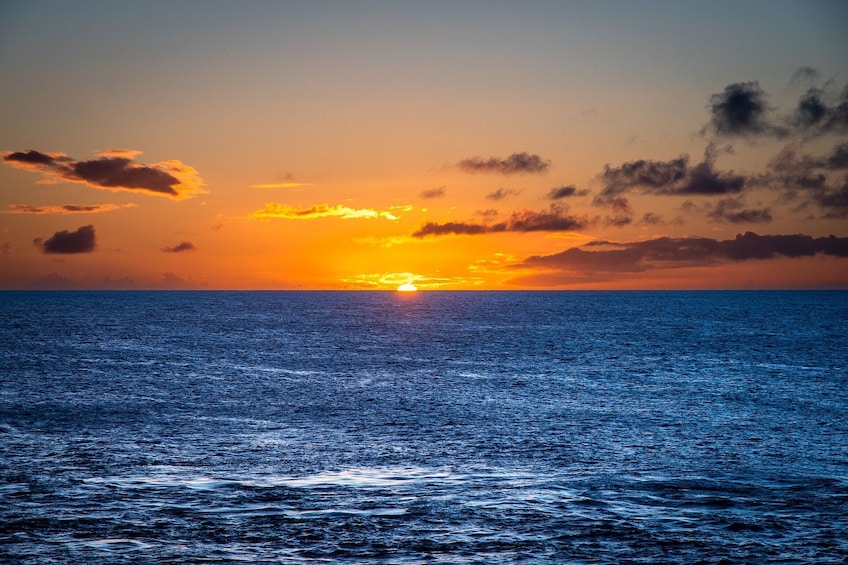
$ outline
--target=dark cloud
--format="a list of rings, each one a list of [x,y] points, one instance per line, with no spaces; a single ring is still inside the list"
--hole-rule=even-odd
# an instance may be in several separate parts
[[[42,253],[55,254],[72,254],[93,252],[95,245],[95,229],[93,225],[87,225],[80,228],[73,232],[66,231],[61,231],[57,232],[47,240],[36,238],[33,243],[42,249]]]
[[[567,214],[564,208],[553,206],[548,210],[539,212],[524,210],[512,213],[508,220],[496,223],[449,222],[441,224],[431,222],[424,225],[411,235],[414,237],[421,238],[428,236],[452,235],[475,235],[506,232],[564,231],[584,228],[592,223],[587,217],[578,217]]]
[[[745,223],[768,223],[772,221],[773,217],[769,208],[759,209],[746,209],[741,201],[737,199],[723,199],[716,203],[715,207],[706,215],[711,219],[718,222],[726,222],[738,224]]]
[[[716,150],[711,144],[705,152],[704,161],[694,166],[690,165],[688,155],[667,161],[639,160],[625,163],[616,168],[606,164],[599,178],[605,187],[593,199],[593,205],[611,208],[619,217],[633,214],[629,200],[622,195],[632,192],[654,195],[693,196],[718,196],[742,193],[746,185],[746,178],[731,172],[717,171],[714,165]]]
[[[772,259],[779,257],[799,258],[820,254],[844,258],[848,257],[848,237],[837,237],[833,236],[816,238],[806,235],[759,235],[750,231],[731,240],[718,240],[707,238],[676,238],[664,237],[638,242],[615,243],[604,241],[593,242],[586,246],[590,249],[572,248],[553,255],[528,257],[521,266],[573,271],[637,272],[655,268],[664,268],[711,265],[724,262],[735,262]]]
[[[51,154],[30,150],[25,152],[7,152],[2,155],[3,161],[10,166],[41,173],[52,180],[83,183],[91,187],[105,189],[138,191],[180,199],[190,197],[202,192],[202,180],[194,169],[176,160],[165,161],[151,165],[135,164],[134,157],[140,152],[125,150],[113,150],[100,153],[100,158],[88,160],[75,160],[61,153]]]
[[[848,218],[848,177],[840,188],[813,194],[814,201],[825,211],[824,217],[828,219],[837,219]]]
[[[514,196],[520,194],[520,190],[500,188],[495,191],[487,195],[486,198],[492,200],[498,201],[510,196]]]
[[[172,196],[177,196],[178,192],[175,187],[181,182],[177,178],[166,171],[145,166],[133,165],[132,160],[124,157],[105,157],[93,160],[75,162],[61,167],[64,178],[78,180],[92,185],[110,188],[117,188],[140,189]]]
[[[770,108],[766,101],[766,96],[756,80],[751,82],[735,83],[728,85],[723,92],[711,96],[709,106],[711,114],[711,122],[712,130],[717,134],[723,136],[738,136],[767,135],[780,137],[788,134],[787,130],[773,124],[769,121]]]
[[[826,168],[832,170],[848,170],[848,143],[843,143],[834,147],[831,153],[824,160],[822,164]]]
[[[444,197],[446,193],[444,186],[433,189],[424,190],[420,193],[420,197],[426,199],[439,198]]]
[[[557,200],[574,196],[585,196],[590,191],[586,190],[579,190],[573,185],[551,188],[546,197],[551,200]]]
[[[88,205],[57,205],[35,206],[19,204],[9,205],[9,210],[2,213],[11,214],[53,215],[62,215],[86,213],[99,213],[111,211],[123,208],[128,208],[136,206],[131,203],[122,205],[112,204]]]
[[[493,233],[506,231],[506,224],[503,223],[491,225],[460,222],[448,222],[440,224],[431,222],[428,222],[412,234],[413,237],[420,238],[428,236],[435,236],[455,234],[456,235],[475,235],[487,233]]]
[[[778,192],[784,200],[798,203],[798,208],[802,209],[811,206],[816,206],[822,210],[825,218],[848,218],[848,198],[846,194],[847,176],[841,185],[834,185],[834,180],[827,175],[848,170],[848,143],[842,143],[834,147],[829,154],[822,156],[814,156],[800,153],[797,146],[787,145],[769,162],[767,172],[754,179],[757,184]]]
[[[841,134],[848,133],[848,84],[838,96],[829,95],[823,88],[810,88],[800,99],[791,120],[792,125],[796,127],[803,133],[809,135]]]
[[[462,160],[455,166],[464,171],[470,173],[494,173],[506,175],[519,174],[538,174],[545,173],[550,165],[550,161],[542,159],[539,155],[522,152],[513,154],[506,158],[491,157],[487,159],[476,157]]]
[[[729,84],[722,92],[711,96],[709,105],[710,113],[710,124],[702,129],[702,133],[712,133],[722,136],[751,137],[759,136],[781,138],[792,135],[806,137],[848,133],[848,85],[837,94],[829,81],[824,87],[810,86],[800,98],[791,114],[778,117],[767,103],[767,95],[756,81]],[[789,84],[813,83],[819,80],[819,71],[810,67],[801,67],[794,74]]]
[[[177,253],[189,251],[193,251],[197,249],[193,243],[186,241],[184,241],[174,246],[164,247],[162,251],[172,253]]]
[[[37,166],[41,165],[48,166],[54,164],[57,159],[53,156],[33,150],[29,150],[24,152],[9,152],[3,155],[3,160],[15,166],[14,163],[18,163]]]

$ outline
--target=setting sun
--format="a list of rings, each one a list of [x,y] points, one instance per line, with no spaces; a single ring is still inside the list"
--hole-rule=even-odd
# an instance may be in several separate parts
[[[405,283],[398,286],[397,291],[402,292],[415,292],[418,290],[416,286],[410,283]]]

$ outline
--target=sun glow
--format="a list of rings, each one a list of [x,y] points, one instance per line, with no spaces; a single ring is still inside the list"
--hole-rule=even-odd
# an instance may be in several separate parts
[[[404,283],[397,287],[397,291],[400,292],[414,292],[418,290],[416,286],[410,283]]]

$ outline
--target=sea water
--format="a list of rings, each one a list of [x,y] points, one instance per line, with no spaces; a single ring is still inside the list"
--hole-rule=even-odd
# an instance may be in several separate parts
[[[10,563],[657,563],[845,563],[848,546],[848,292],[5,292],[0,298],[0,559]]]

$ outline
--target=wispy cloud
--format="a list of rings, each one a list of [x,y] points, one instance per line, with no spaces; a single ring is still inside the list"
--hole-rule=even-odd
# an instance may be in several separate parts
[[[569,185],[567,186],[557,187],[550,190],[546,196],[551,200],[558,200],[578,196],[584,196],[588,194],[589,189],[579,190],[573,185]]]
[[[457,163],[457,168],[467,173],[493,173],[505,175],[522,174],[538,174],[545,173],[551,165],[550,161],[542,159],[539,155],[522,152],[513,154],[505,158],[493,157],[486,158],[476,157],[465,159]]]
[[[288,189],[295,189],[313,185],[311,183],[289,182],[282,182],[280,183],[276,183],[258,184],[250,185],[251,188],[266,189],[275,189],[279,188]]]
[[[98,152],[98,158],[89,160],[76,160],[62,153],[45,153],[33,150],[19,152],[2,152],[3,162],[15,168],[42,173],[46,183],[68,182],[81,183],[98,189],[131,191],[179,199],[186,199],[207,192],[202,188],[203,180],[195,169],[177,160],[169,160],[149,165],[135,163],[134,158],[141,153],[133,150],[110,150]]]
[[[167,246],[162,249],[163,252],[174,253],[180,253],[189,251],[193,251],[197,249],[195,245],[188,241],[184,241],[172,246]]]
[[[431,236],[454,235],[476,235],[507,232],[524,232],[565,231],[584,228],[593,222],[587,217],[570,215],[564,207],[552,205],[549,210],[537,212],[528,210],[514,211],[506,221],[493,223],[455,222],[436,223],[432,222],[427,223],[412,234],[413,237],[420,238]]]
[[[514,189],[499,188],[486,196],[486,198],[495,201],[499,201],[511,196],[516,196],[520,194],[522,190]]]
[[[65,230],[53,233],[55,234],[46,240],[39,238],[33,239],[33,244],[41,249],[43,253],[50,254],[71,254],[86,253],[94,251],[96,234],[95,229],[93,225],[88,225],[79,228],[73,232]]]
[[[727,222],[736,224],[769,223],[773,218],[770,208],[754,209],[746,208],[743,202],[739,199],[730,198],[719,200],[715,205],[711,211],[707,213],[707,217],[717,222]]]
[[[400,218],[391,212],[365,208],[357,209],[342,205],[320,204],[306,208],[295,208],[287,205],[276,203],[266,203],[264,208],[251,214],[248,219],[295,219],[304,220],[331,217],[343,219],[369,219],[380,218],[395,221]]]
[[[126,204],[72,205],[62,205],[34,206],[19,204],[9,205],[8,209],[2,213],[8,214],[56,215],[62,215],[92,213],[102,213],[120,209],[136,207],[134,203]]]
[[[446,195],[446,191],[444,186],[442,186],[437,188],[424,190],[419,193],[419,197],[426,199],[441,198]]]

